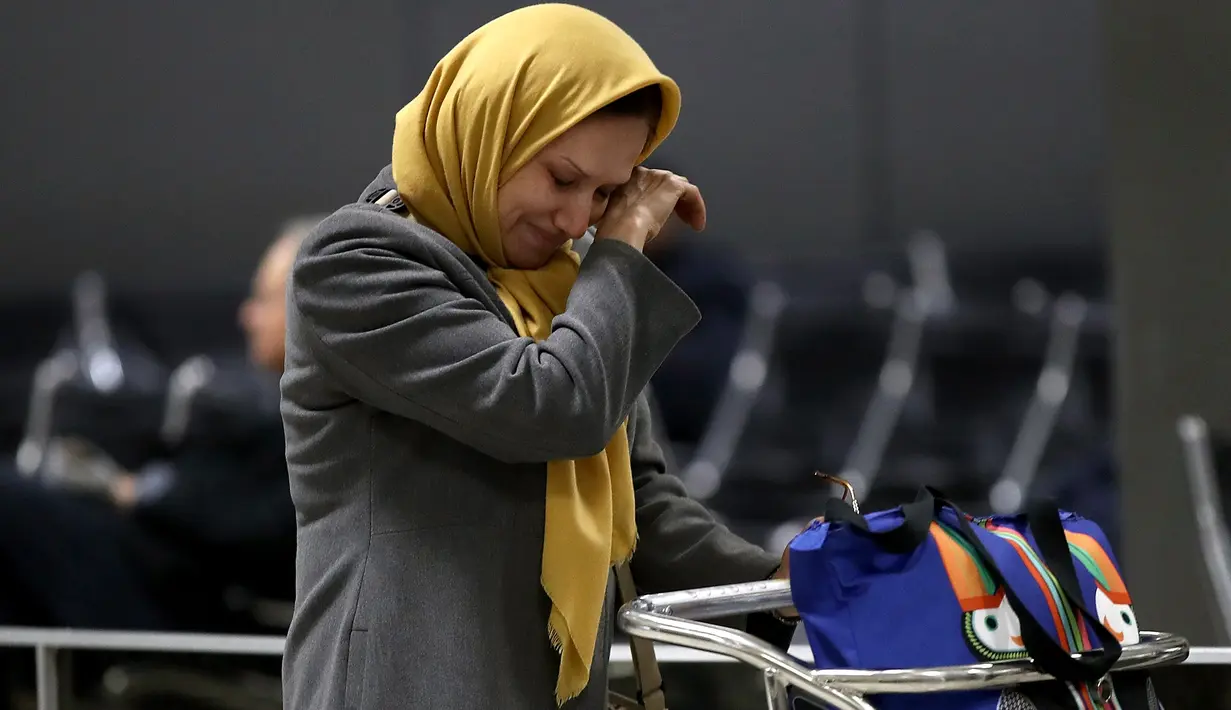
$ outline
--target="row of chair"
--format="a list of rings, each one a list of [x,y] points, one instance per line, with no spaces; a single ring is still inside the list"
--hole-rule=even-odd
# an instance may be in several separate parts
[[[1018,511],[1045,474],[1050,452],[1053,462],[1094,449],[1106,440],[1105,382],[1109,317],[1096,295],[1077,292],[1082,282],[1063,284],[1058,294],[1039,279],[1023,277],[1014,282],[990,282],[999,293],[993,298],[956,288],[946,247],[936,234],[922,231],[906,243],[904,275],[885,267],[868,269],[844,296],[831,286],[824,301],[808,303],[810,292],[777,280],[761,280],[753,289],[740,348],[732,362],[724,394],[697,446],[678,448],[685,480],[692,495],[708,501],[729,519],[780,528],[782,535],[791,534],[832,492],[807,474],[821,468],[853,483],[859,497],[895,503],[921,482],[955,490],[972,508],[1003,513]],[[957,409],[944,406],[957,393]],[[1096,278],[1087,280],[1088,291],[1098,288]]]
[[[681,471],[690,491],[732,517],[781,518],[802,515],[816,503],[813,497],[796,498],[798,511],[773,505],[775,490],[795,496],[800,487],[825,495],[806,475],[819,468],[851,480],[860,496],[898,496],[902,487],[927,482],[975,492],[980,506],[1003,513],[1016,510],[1045,473],[1049,450],[1093,448],[1105,438],[1107,309],[1096,301],[1101,269],[1093,265],[1086,280],[1023,276],[1012,281],[984,276],[986,259],[969,268],[954,260],[937,234],[922,231],[909,239],[901,256],[830,280],[833,270],[793,281],[788,269],[766,269],[752,288],[739,350],[731,362],[726,386],[700,440],[676,447]],[[55,434],[100,428],[99,421],[71,421],[74,408],[97,414],[97,408],[70,406],[77,399],[130,409],[118,423],[142,433],[98,442],[120,460],[149,454],[130,441],[156,431],[159,447],[174,447],[190,432],[194,398],[245,369],[225,362],[239,356],[237,342],[222,343],[223,356],[194,353],[169,369],[138,339],[120,340],[111,321],[106,285],[97,273],[80,276],[72,289],[71,329],[33,373],[23,437],[16,454],[18,469],[30,475],[44,467]]]
[[[900,258],[850,270],[834,280],[812,273],[796,279],[788,266],[764,269],[749,293],[747,315],[726,384],[701,439],[675,447],[685,485],[738,529],[776,549],[820,508],[829,491],[809,474],[819,468],[854,481],[862,498],[893,500],[906,485],[966,483],[986,508],[1009,512],[1017,508],[1046,471],[1047,452],[1068,435],[1080,447],[1098,441],[1098,368],[1105,366],[1106,309],[1098,304],[1098,279],[1052,279],[1046,274],[986,278],[987,286],[969,288],[964,268],[936,234],[915,234]],[[53,476],[56,444],[64,435],[89,435],[111,455],[126,463],[148,457],[152,449],[173,450],[190,438],[224,430],[235,422],[211,419],[203,401],[213,397],[242,402],[246,388],[239,338],[192,346],[152,347],[118,322],[104,281],[98,274],[84,274],[72,291],[70,325],[32,375],[17,465],[27,476]],[[236,586],[226,602],[272,631],[285,627],[289,606]],[[166,679],[165,667],[146,673],[134,667],[114,671],[112,680],[138,694]],[[192,684],[205,696],[215,684],[198,674]],[[958,470],[956,476],[934,474],[941,469]]]

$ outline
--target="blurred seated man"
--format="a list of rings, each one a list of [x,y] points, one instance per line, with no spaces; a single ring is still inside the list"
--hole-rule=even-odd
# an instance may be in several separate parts
[[[646,245],[645,255],[692,299],[702,314],[702,319],[695,329],[680,342],[650,381],[662,416],[665,433],[672,442],[696,444],[703,434],[720,395],[726,385],[731,362],[736,353],[742,333],[752,279],[734,254],[709,232],[698,233],[682,228],[679,219],[673,216],[656,238]],[[652,167],[674,171],[678,166],[656,163]]]
[[[11,467],[0,472],[0,625],[142,630],[226,630],[233,616],[224,605],[224,591],[237,586],[261,595],[289,599],[293,594],[295,524],[284,458],[284,441],[278,407],[277,378],[283,367],[285,281],[297,247],[313,222],[293,223],[266,252],[240,314],[252,363],[262,370],[251,397],[222,418],[242,424],[228,428],[226,436],[185,443],[164,460],[113,476],[104,496],[50,486],[40,480],[20,477]]]

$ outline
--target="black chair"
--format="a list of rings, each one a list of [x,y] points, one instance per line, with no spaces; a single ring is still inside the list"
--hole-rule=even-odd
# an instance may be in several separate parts
[[[106,286],[101,276],[89,271],[75,280],[72,296],[72,323],[64,329],[55,350],[35,369],[23,437],[16,454],[17,469],[25,475],[56,479],[56,469],[48,467],[49,455],[67,439],[78,439],[100,450],[126,468],[136,468],[159,450],[157,429],[166,382],[166,370],[151,350],[109,314]]]
[[[750,290],[747,311],[738,348],[730,364],[726,383],[698,444],[681,473],[681,477],[690,495],[700,500],[709,500],[720,490],[729,467],[748,425],[751,413],[765,387],[774,355],[774,345],[780,320],[787,304],[786,292],[777,284],[768,280],[760,280]]]
[[[1231,639],[1231,536],[1224,510],[1224,492],[1219,483],[1216,448],[1205,420],[1198,415],[1186,415],[1178,419],[1177,430],[1184,457],[1186,476],[1198,530],[1200,546],[1213,593],[1216,615],[1227,637]]]
[[[851,484],[860,499],[866,499],[873,490],[904,414],[914,414],[911,418],[926,430],[933,419],[933,398],[923,355],[925,333],[931,320],[949,314],[956,306],[944,244],[934,232],[924,231],[913,234],[906,247],[912,283],[896,293],[888,343],[878,376],[876,389],[867,403],[857,434],[837,475]],[[927,435],[918,438],[925,442]]]
[[[253,370],[242,356],[224,353],[191,355],[171,373],[161,427],[164,445],[172,452],[212,446],[244,447],[246,440],[271,435],[261,424],[278,417],[276,384]],[[234,659],[162,657],[112,666],[104,676],[104,686],[111,698],[128,706],[153,707],[190,702],[195,706],[220,710],[262,710],[280,707],[281,698],[277,664],[266,659]],[[293,612],[293,525],[286,530],[285,554],[274,560],[267,549],[255,555],[247,545],[222,545],[203,564],[217,594],[211,608],[196,610],[202,620],[208,619],[214,632],[285,635]],[[275,508],[265,512],[277,519],[286,512]],[[254,448],[265,449],[268,442],[252,441]]]
[[[1052,306],[1046,347],[1033,396],[1022,418],[1012,447],[1009,452],[1000,475],[989,491],[989,505],[998,514],[1016,514],[1027,499],[1075,377],[1080,333],[1086,318],[1087,308],[1085,300],[1075,294],[1067,293],[1057,298]]]

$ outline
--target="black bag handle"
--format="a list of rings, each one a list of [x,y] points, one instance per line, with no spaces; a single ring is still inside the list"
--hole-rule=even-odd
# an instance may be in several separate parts
[[[1056,641],[1033,615],[1011,586],[976,533],[964,512],[932,487],[924,487],[914,502],[902,506],[904,517],[902,525],[884,532],[871,532],[865,517],[857,513],[846,503],[837,499],[828,499],[825,510],[825,521],[849,524],[856,531],[873,539],[879,547],[889,552],[905,554],[913,551],[926,540],[931,522],[937,519],[942,508],[949,507],[956,513],[958,528],[954,530],[973,550],[996,585],[1004,589],[1006,599],[1019,620],[1025,649],[1040,670],[1062,681],[1073,683],[1092,683],[1102,679],[1121,657],[1122,648],[1118,640],[1084,604],[1058,510],[1053,504],[1039,503],[1031,506],[1027,519],[1045,565],[1056,579],[1063,597],[1080,616],[1088,621],[1103,646],[1102,651],[1075,658]]]
[[[1026,518],[1035,537],[1043,563],[1057,580],[1062,595],[1072,608],[1090,624],[1104,648],[1098,652],[1091,652],[1075,658],[1049,634],[1016,594],[975,532],[967,516],[947,499],[936,497],[936,511],[946,505],[956,512],[961,536],[977,553],[994,582],[1004,589],[1011,608],[1018,617],[1026,650],[1039,668],[1057,679],[1072,683],[1094,683],[1106,676],[1121,656],[1122,648],[1118,640],[1084,604],[1058,511],[1053,506],[1051,515],[1045,514],[1046,507],[1041,508]],[[1056,547],[1057,530],[1061,549]],[[930,488],[927,493],[934,496]]]
[[[872,531],[865,517],[854,511],[849,502],[836,498],[827,499],[823,517],[826,522],[840,522],[848,525],[860,533],[875,540],[878,546],[887,551],[897,554],[907,554],[913,551],[926,541],[934,514],[934,503],[930,497],[925,499],[921,494],[915,502],[901,506],[904,518],[901,525],[885,531]]]
[[[1076,599],[1079,603],[1083,601],[1070,549],[1060,517],[1060,511],[1053,501],[1041,500],[1030,504],[1027,509],[1027,522],[1038,546],[1041,557],[1066,594]]]

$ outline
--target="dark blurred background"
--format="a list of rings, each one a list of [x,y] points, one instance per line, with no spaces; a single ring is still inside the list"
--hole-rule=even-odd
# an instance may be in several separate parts
[[[437,59],[471,29],[518,3],[467,0],[445,3],[285,1],[192,4],[121,1],[112,3],[12,2],[0,9],[0,88],[6,108],[0,143],[0,290],[13,294],[59,292],[80,268],[103,269],[117,288],[181,292],[244,288],[244,272],[284,213],[318,210],[353,199],[388,157],[393,115],[419,88]],[[713,234],[760,260],[830,254],[898,243],[912,230],[931,227],[955,243],[980,248],[1098,245],[1105,234],[1102,172],[1104,148],[1097,3],[1002,0],[993,3],[783,0],[758,7],[739,2],[623,0],[587,3],[626,28],[685,89],[684,118],[669,145],[712,202]]]
[[[684,89],[682,122],[655,161],[702,186],[711,216],[704,235],[675,234],[650,255],[697,300],[705,319],[654,380],[662,432],[691,491],[738,531],[777,551],[834,491],[811,475],[818,470],[852,479],[868,508],[896,505],[925,483],[940,486],[973,512],[1014,512],[1032,497],[1048,496],[1102,524],[1114,542],[1145,626],[1179,632],[1202,644],[1231,643],[1231,579],[1219,580],[1216,548],[1226,526],[1198,527],[1206,503],[1223,500],[1221,433],[1231,431],[1222,315],[1231,290],[1223,265],[1231,262],[1231,4],[1140,0],[845,1],[589,0],[584,3],[627,29]],[[254,371],[238,310],[261,287],[256,265],[291,218],[326,213],[356,198],[389,157],[394,113],[418,91],[438,58],[474,27],[522,3],[498,0],[409,3],[320,0],[194,3],[46,1],[0,4],[0,464],[73,496],[99,497],[95,473],[64,474],[61,458],[132,474],[156,489],[165,469],[203,471],[204,488],[253,521],[241,531],[207,520],[185,540],[179,524],[204,510],[183,499],[141,532],[142,559],[157,558],[172,628],[279,634],[288,604],[285,509],[259,496],[285,497],[274,378]],[[145,677],[124,657],[77,670],[86,695],[111,668],[112,696],[163,683],[165,668]],[[25,550],[45,516],[0,486],[28,522],[0,532]],[[703,677],[682,700],[680,707],[723,707],[721,680]],[[30,441],[87,440],[92,448],[30,460]],[[211,699],[218,686],[207,672],[179,685]],[[260,700],[276,703],[275,667],[262,667]],[[122,383],[111,388],[99,343],[119,361]],[[55,384],[62,352],[76,368]],[[259,469],[266,490],[246,490]]]

